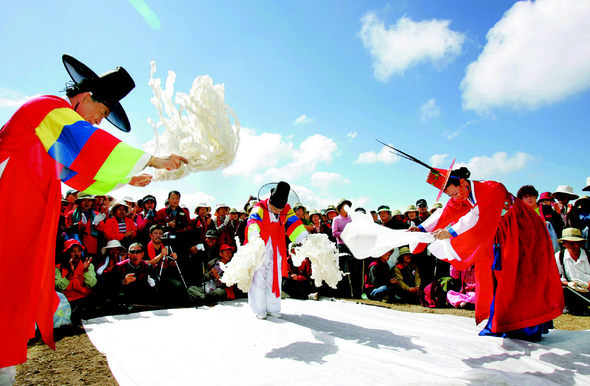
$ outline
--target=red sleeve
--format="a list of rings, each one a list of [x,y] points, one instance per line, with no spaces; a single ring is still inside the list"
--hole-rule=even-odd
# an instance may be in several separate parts
[[[123,234],[119,233],[119,229],[117,219],[113,217],[108,219],[107,219],[104,226],[104,234],[107,241],[114,240],[119,240],[119,241],[123,239]]]

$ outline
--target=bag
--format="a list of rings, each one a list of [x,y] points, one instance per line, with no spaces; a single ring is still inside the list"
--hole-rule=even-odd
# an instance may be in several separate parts
[[[439,281],[436,280],[424,288],[423,293],[421,297],[421,304],[425,307],[431,308],[446,307],[446,292]]]

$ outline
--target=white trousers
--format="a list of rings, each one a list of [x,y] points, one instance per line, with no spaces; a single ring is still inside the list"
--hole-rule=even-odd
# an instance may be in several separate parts
[[[272,293],[273,275],[273,270],[274,266],[272,241],[269,239],[266,245],[266,249],[262,266],[256,271],[253,277],[252,284],[248,293],[248,303],[255,314],[263,314],[267,312],[272,312],[276,313],[280,312],[281,306],[280,302],[281,298]],[[277,257],[279,288],[280,290],[282,282],[281,266],[282,257],[279,252]]]

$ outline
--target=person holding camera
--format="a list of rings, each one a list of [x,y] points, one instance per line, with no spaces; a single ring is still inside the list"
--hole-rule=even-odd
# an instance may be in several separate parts
[[[169,192],[167,201],[169,202],[166,207],[159,210],[156,215],[154,222],[162,226],[164,232],[172,236],[169,243],[179,255],[185,255],[188,241],[190,228],[189,227],[191,221],[189,212],[179,206],[181,195],[179,191],[174,190]]]
[[[147,246],[149,264],[153,267],[154,273],[158,281],[158,288],[157,288],[161,303],[165,306],[169,306],[179,304],[185,296],[183,293],[183,280],[177,267],[178,259],[178,255],[169,244],[171,239],[175,236],[164,232],[163,227],[159,224],[155,224],[150,229],[150,236],[151,240]]]

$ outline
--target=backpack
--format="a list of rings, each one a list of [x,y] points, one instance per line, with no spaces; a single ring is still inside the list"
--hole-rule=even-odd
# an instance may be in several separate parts
[[[435,280],[424,288],[423,293],[421,297],[421,304],[425,307],[431,308],[446,307],[446,296],[447,294],[438,280]]]

